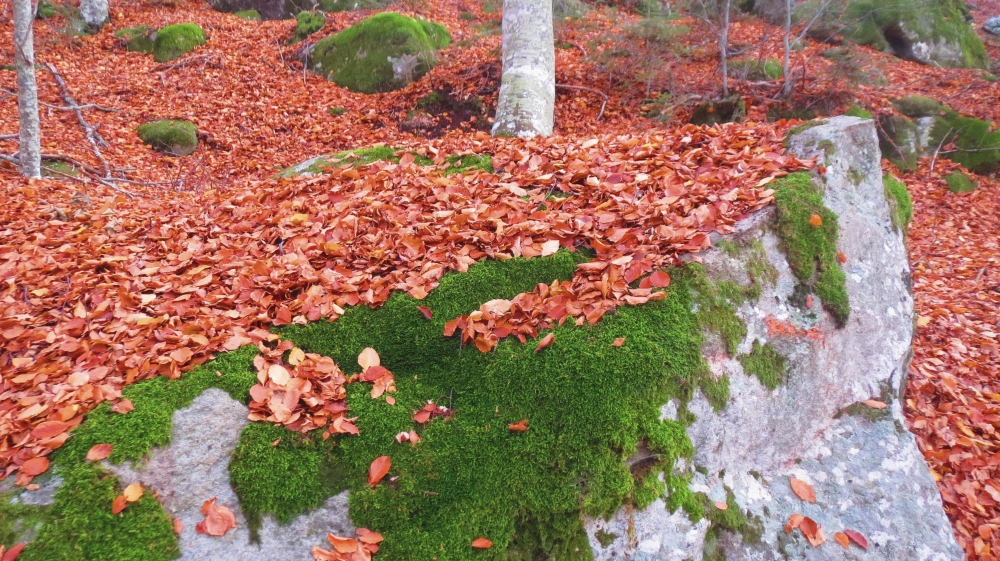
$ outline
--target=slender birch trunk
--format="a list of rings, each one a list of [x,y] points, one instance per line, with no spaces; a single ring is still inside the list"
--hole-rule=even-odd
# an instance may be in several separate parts
[[[35,15],[32,0],[14,0],[13,6],[15,62],[17,77],[19,117],[20,118],[19,155],[21,173],[28,178],[41,178],[40,135],[37,88],[35,76],[32,23]]]
[[[89,33],[97,33],[109,19],[109,4],[108,0],[81,0],[80,5],[80,15],[87,25]]]
[[[504,0],[502,24],[503,38],[503,70],[495,120],[492,132],[494,136],[508,136],[527,137],[552,134],[555,93],[555,63],[551,0]]]
[[[720,32],[720,53],[722,77],[723,98],[729,97],[728,74],[728,36],[730,25],[730,13],[732,0],[724,0],[722,3],[723,10],[721,27]]]
[[[785,0],[784,48],[783,67],[783,71],[784,83],[782,91],[782,96],[787,97],[791,94],[792,86],[792,80],[790,74],[790,51],[791,47],[790,40],[792,20],[793,0]]]

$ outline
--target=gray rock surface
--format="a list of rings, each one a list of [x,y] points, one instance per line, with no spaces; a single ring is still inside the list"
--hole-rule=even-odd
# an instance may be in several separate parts
[[[153,450],[148,459],[140,465],[113,465],[105,462],[105,466],[119,477],[124,485],[137,482],[158,492],[167,511],[184,523],[180,538],[181,560],[189,561],[311,561],[310,548],[315,545],[328,546],[326,535],[330,531],[341,535],[354,535],[347,513],[347,492],[329,498],[322,507],[292,520],[289,524],[280,527],[272,517],[265,517],[260,532],[260,543],[250,543],[250,534],[236,495],[229,483],[228,462],[238,442],[240,433],[247,423],[248,409],[221,390],[209,388],[189,406],[174,412],[170,446]],[[229,507],[237,518],[237,527],[219,538],[196,533],[196,524],[204,518],[200,511],[202,503],[217,496],[217,504]]]
[[[1000,16],[996,16],[989,19],[985,22],[983,26],[983,30],[989,33],[996,35],[1000,35]]]
[[[748,353],[755,338],[769,343],[788,359],[788,381],[771,392],[743,370],[739,361],[711,351],[706,355],[713,372],[730,376],[731,401],[717,414],[699,392],[689,407],[698,419],[687,430],[696,450],[693,464],[704,470],[693,474],[691,490],[704,492],[714,501],[725,501],[727,489],[732,491],[739,505],[764,525],[760,544],[743,544],[741,536],[722,532],[719,543],[729,561],[795,559],[962,560],[936,487],[910,433],[905,431],[899,397],[909,363],[913,316],[910,275],[902,233],[893,229],[883,188],[878,142],[873,121],[841,116],[794,136],[791,150],[803,158],[817,157],[825,163],[825,204],[839,216],[840,236],[838,247],[848,258],[844,266],[852,316],[841,330],[816,301],[810,310],[791,302],[796,282],[769,226],[775,215],[770,209],[739,224],[735,239],[761,239],[768,262],[779,272],[776,285],[764,288],[760,301],[737,310],[749,331],[738,352]],[[692,524],[682,512],[668,513],[662,500],[641,511],[623,510],[610,520],[588,520],[586,525],[597,560],[626,559],[667,561],[702,558],[708,521]],[[711,249],[700,256],[712,278],[745,279],[746,259]],[[829,541],[812,548],[798,531],[786,535],[782,527],[794,512],[810,516],[823,526]],[[854,545],[847,553],[833,541],[833,533],[847,529],[857,530],[868,537],[872,551],[865,553]],[[817,491],[817,504],[809,505],[793,495],[789,485],[791,475],[811,483]],[[852,415],[837,416],[847,407],[866,414],[878,411],[857,403],[871,398],[889,403],[876,422]]]

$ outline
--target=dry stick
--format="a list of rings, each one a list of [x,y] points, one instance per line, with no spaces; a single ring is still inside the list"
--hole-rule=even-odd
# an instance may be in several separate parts
[[[83,115],[79,105],[72,97],[68,87],[56,68],[50,62],[45,65],[56,81],[60,94],[67,106],[73,108],[79,123],[84,130],[86,138],[90,144],[94,154],[100,162],[103,170],[104,177],[110,177],[110,166],[103,156],[100,150],[101,145],[108,146],[107,142],[102,138],[95,128],[87,122]]]
[[[105,107],[95,104],[87,104],[71,107],[55,105],[39,101],[39,105],[55,110],[67,111],[79,109],[94,109],[105,112],[120,112],[117,109]],[[13,97],[17,97],[17,93],[0,87],[0,92],[8,96]]]
[[[942,138],[942,139],[934,153],[929,167],[929,172],[933,172],[934,166],[938,155],[945,141],[952,132],[954,128],[950,128],[948,132]]]
[[[599,113],[595,120],[600,120],[604,112],[609,99],[608,95],[598,90],[586,87],[580,86],[560,84],[556,84],[556,88],[561,88],[587,91],[602,96],[603,102]]]

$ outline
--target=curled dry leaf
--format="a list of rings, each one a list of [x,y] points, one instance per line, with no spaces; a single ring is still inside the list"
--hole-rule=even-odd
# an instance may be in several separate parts
[[[424,315],[426,319],[430,320],[434,317],[433,316],[432,310],[428,307],[424,306],[417,306],[417,309]]]
[[[125,414],[130,412],[134,410],[134,405],[132,401],[128,398],[124,398],[110,408],[112,411],[119,414]]]
[[[138,483],[134,483],[127,486],[124,490],[122,494],[125,498],[127,502],[135,502],[139,500],[142,496],[144,491],[142,486]]]
[[[473,540],[471,544],[472,547],[478,549],[488,549],[492,547],[492,543],[488,538],[480,537]]]
[[[835,532],[834,537],[835,541],[845,549],[845,550],[849,548],[850,542],[849,538],[845,533],[841,532]]]
[[[328,540],[337,552],[342,553],[352,553],[358,550],[358,540],[354,538],[346,538],[337,536],[329,532],[328,536]]]
[[[510,423],[508,426],[510,431],[515,432],[525,432],[529,429],[528,424],[528,419],[524,419],[515,423]]]
[[[372,531],[363,527],[357,529],[356,532],[358,536],[358,540],[367,544],[377,544],[383,541],[384,537],[380,533]]]
[[[205,534],[218,537],[223,535],[231,529],[236,528],[236,520],[232,511],[227,507],[216,504],[217,496],[202,503],[201,511],[205,518],[196,524],[196,532],[200,534]]]
[[[784,532],[789,533],[798,528],[801,523],[804,519],[803,515],[799,513],[793,513],[789,518],[784,527]]]
[[[851,540],[866,551],[868,551],[869,547],[869,543],[865,536],[858,532],[854,530],[849,529],[845,529],[844,532]]]
[[[822,526],[809,517],[804,517],[801,521],[798,527],[799,529],[813,547],[817,547],[826,541],[826,538]]]
[[[549,333],[542,338],[539,342],[534,351],[537,352],[550,345],[554,340],[554,333]]]
[[[872,408],[881,410],[886,408],[888,404],[878,400],[871,399],[863,401],[863,403],[868,406]]]
[[[809,483],[791,476],[790,483],[791,487],[796,496],[805,501],[812,503],[816,502],[815,492],[812,486]]]
[[[370,466],[368,478],[368,482],[371,487],[375,488],[379,482],[383,479],[388,472],[391,466],[391,460],[389,456],[380,456],[374,460]]]
[[[103,444],[97,444],[90,448],[86,456],[87,461],[99,461],[105,459],[109,456],[113,449],[111,444],[101,443]]]

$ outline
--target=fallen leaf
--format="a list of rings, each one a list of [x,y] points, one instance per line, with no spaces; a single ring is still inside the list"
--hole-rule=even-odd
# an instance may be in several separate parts
[[[282,364],[271,364],[268,368],[267,374],[269,379],[278,386],[283,387],[288,383],[291,377],[289,372]]]
[[[358,540],[367,544],[376,544],[381,542],[385,539],[381,534],[362,527],[363,528],[357,528],[356,532],[358,536]]]
[[[372,367],[380,365],[380,358],[377,352],[373,348],[367,347],[359,354],[358,361],[359,366],[365,371]]]
[[[818,227],[822,225],[822,219],[819,214],[813,213],[810,217],[809,221],[810,225],[814,227]]]
[[[791,533],[794,529],[798,528],[804,518],[803,514],[793,513],[789,518],[783,530],[787,533]]]
[[[202,503],[201,511],[205,518],[196,524],[196,532],[200,534],[206,534],[212,536],[222,536],[230,530],[236,527],[236,520],[234,514],[228,507],[222,506],[216,504],[217,496]]]
[[[813,547],[817,547],[826,541],[826,538],[822,526],[817,523],[812,519],[808,517],[804,517],[798,527],[799,529]]]
[[[516,423],[510,423],[508,426],[510,431],[517,432],[526,432],[529,428],[527,424],[529,420],[524,419]]]
[[[127,504],[127,500],[124,495],[117,495],[113,501],[112,506],[112,514],[116,515],[122,512],[126,508]]]
[[[112,451],[112,444],[97,444],[91,447],[86,456],[86,459],[90,461],[99,461],[107,458]]]
[[[728,503],[723,501],[715,501],[714,506],[719,510],[727,510],[728,508]]]
[[[866,551],[870,550],[869,549],[869,545],[867,540],[865,536],[858,532],[854,530],[849,529],[845,529],[844,532],[852,541],[861,547]]]
[[[835,541],[845,549],[845,550],[849,548],[850,542],[849,538],[845,533],[841,532],[836,532],[834,535]]]
[[[144,491],[142,486],[138,483],[134,483],[127,486],[124,490],[122,495],[124,496],[127,502],[135,502],[139,500],[142,496]]]
[[[482,537],[473,540],[471,544],[473,548],[480,549],[487,549],[491,548],[493,544],[489,539]]]
[[[837,255],[838,261],[842,264],[846,263],[847,260],[846,255],[843,251],[839,251]]]
[[[661,270],[657,270],[650,275],[649,279],[650,283],[653,287],[660,288],[664,288],[669,286],[671,280],[669,274]]]
[[[134,405],[132,401],[128,398],[124,398],[110,408],[112,411],[119,414],[125,414],[130,412],[134,410]]]
[[[16,561],[16,560],[27,545],[27,542],[23,542],[15,545],[3,553],[2,557],[0,557],[0,561]]]
[[[872,408],[881,410],[886,408],[887,404],[881,401],[877,400],[870,399],[863,402],[863,403],[868,406]]]
[[[173,529],[175,533],[179,536],[183,532],[184,525],[183,521],[179,518],[173,518]]]
[[[328,536],[328,540],[337,552],[342,553],[354,553],[358,548],[358,540],[354,538],[345,538],[337,536],[329,532]]]
[[[20,468],[20,473],[29,476],[36,476],[42,474],[49,468],[50,463],[47,457],[35,457],[37,458],[32,458],[24,462]]]
[[[541,339],[535,349],[535,353],[546,347],[550,345],[554,340],[554,333],[549,333]]]
[[[371,487],[375,488],[379,482],[383,479],[388,472],[391,466],[391,460],[389,456],[380,456],[373,461],[369,469],[368,482]]]
[[[433,314],[430,308],[425,306],[417,306],[417,309],[424,315],[426,319],[431,320],[433,316]]]
[[[805,501],[812,503],[816,502],[815,492],[812,486],[809,483],[791,476],[790,483],[791,487],[796,496]]]
[[[612,344],[613,347],[621,347],[625,342],[625,338],[623,337],[618,337],[620,338],[616,338]]]

